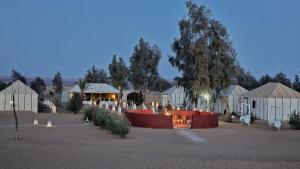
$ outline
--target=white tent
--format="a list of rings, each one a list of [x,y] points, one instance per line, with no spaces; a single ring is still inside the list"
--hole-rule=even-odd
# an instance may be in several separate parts
[[[258,117],[264,120],[271,121],[276,119],[281,121],[289,119],[288,115],[293,111],[300,112],[300,93],[290,88],[279,83],[268,83],[266,84],[246,93],[243,94],[243,102],[251,105],[250,111]]]
[[[38,94],[33,90],[20,81],[18,80],[12,84],[5,89],[0,92],[0,111],[12,111],[13,109],[12,105],[10,103],[12,100],[13,93],[15,93],[15,99],[16,111],[32,111],[37,113],[38,111]]]
[[[230,85],[225,89],[221,90],[219,96],[216,101],[216,103],[214,106],[214,110],[219,113],[224,113],[225,108],[228,112],[232,113],[233,112],[239,113],[240,111],[241,95],[249,91],[238,85]]]
[[[163,92],[162,93],[162,97],[161,102],[162,100],[162,106],[167,106],[169,103],[171,106],[175,106],[175,107],[183,105],[185,97],[185,93],[183,87],[180,87],[174,86],[170,88]]]

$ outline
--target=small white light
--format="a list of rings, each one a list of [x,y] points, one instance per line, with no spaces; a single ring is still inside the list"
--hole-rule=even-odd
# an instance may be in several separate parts
[[[10,101],[11,106],[13,103],[13,101]]]

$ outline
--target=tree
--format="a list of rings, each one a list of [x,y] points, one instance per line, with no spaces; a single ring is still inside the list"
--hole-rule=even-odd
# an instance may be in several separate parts
[[[58,70],[57,73],[56,73],[54,78],[53,81],[53,89],[55,90],[55,94],[56,93],[62,94],[61,93],[63,89],[63,84],[61,74]]]
[[[83,93],[86,86],[86,82],[85,79],[81,79],[81,77],[78,82],[77,82],[81,91],[81,96],[83,100],[84,98],[84,97]]]
[[[265,75],[264,75],[260,78],[258,84],[259,82],[259,86],[263,85],[269,82],[274,82],[274,79],[270,76],[267,74]]]
[[[43,92],[45,91],[46,87],[46,85],[44,81],[40,77],[36,77],[36,78],[35,80],[31,82],[31,88],[38,93],[39,97],[39,98],[43,98]]]
[[[8,87],[8,84],[0,80],[0,91],[1,91],[7,87]]]
[[[300,92],[300,85],[299,76],[297,75],[295,75],[295,79],[293,83],[293,89],[299,92]]]
[[[112,61],[110,65],[109,63],[109,69],[110,79],[112,84],[115,88],[119,88],[124,89],[122,88],[127,88],[128,84],[127,83],[129,72],[128,68],[127,68],[125,63],[123,59],[120,57],[118,58],[118,62],[117,60],[117,56],[115,55],[113,55]]]
[[[23,76],[22,75],[22,74],[14,69],[12,69],[12,73],[11,78],[12,76],[13,81],[19,80],[23,82],[25,84],[27,84],[26,78]]]
[[[88,69],[86,74],[85,77],[85,81],[88,83],[105,83],[109,84],[109,79],[106,72],[102,69],[97,69],[94,65],[89,69]]]
[[[68,110],[72,111],[73,113],[77,113],[81,110],[82,106],[82,101],[83,101],[79,93],[74,93],[74,94],[70,100],[68,106]]]
[[[172,83],[165,79],[161,77],[159,77],[155,82],[155,84],[153,90],[156,91],[162,92],[172,87]]]
[[[174,68],[175,66],[182,75],[175,78],[178,84],[183,87],[189,98],[192,102],[197,103],[199,96],[203,95],[208,93],[213,96],[211,99],[215,99],[218,92],[229,85],[233,80],[236,67],[236,53],[229,38],[226,28],[218,21],[211,16],[211,12],[204,6],[198,6],[189,0],[186,4],[188,11],[187,17],[179,21],[180,37],[175,39],[171,46],[175,56],[170,56],[169,61]]]
[[[291,87],[291,83],[290,79],[287,78],[286,74],[285,74],[282,72],[278,73],[274,78],[274,81],[280,83],[289,87]]]
[[[258,87],[258,82],[254,76],[248,71],[246,72],[242,67],[238,66],[237,69],[236,74],[236,78],[235,83],[243,87],[248,90],[251,90],[257,87]]]
[[[130,62],[129,79],[130,81],[133,85],[135,89],[145,91],[150,89],[150,91],[153,87],[155,83],[154,83],[159,76],[158,69],[158,64],[161,57],[161,52],[158,46],[154,45],[151,46],[150,44],[146,42],[141,37],[138,44],[134,47],[134,51],[131,57],[130,58]]]

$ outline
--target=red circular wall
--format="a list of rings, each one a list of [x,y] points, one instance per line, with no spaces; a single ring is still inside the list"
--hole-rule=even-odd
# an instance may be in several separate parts
[[[218,127],[218,114],[210,112],[198,112],[182,110],[173,110],[169,111],[172,115],[168,115],[154,114],[153,115],[152,110],[128,110],[125,114],[130,122],[132,126],[140,127],[153,128],[166,128],[168,129],[173,128],[173,115],[176,115],[189,116],[192,120],[191,124],[191,128],[211,128]]]

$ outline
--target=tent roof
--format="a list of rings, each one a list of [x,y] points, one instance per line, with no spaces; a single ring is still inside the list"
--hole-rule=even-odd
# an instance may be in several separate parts
[[[280,83],[270,82],[266,84],[243,94],[242,96],[247,97],[266,98],[300,98],[300,93]]]
[[[87,83],[85,88],[83,92],[84,93],[119,93],[119,90],[105,83]],[[76,85],[68,92],[75,93],[80,93],[81,91],[79,86],[77,85]]]
[[[180,90],[184,91],[183,88],[183,87],[178,86],[174,86],[162,92],[164,94],[171,94],[175,92],[176,90]]]
[[[247,92],[248,92],[248,90],[244,88],[239,85],[231,85],[227,87],[227,88],[220,91],[220,96],[239,96]]]
[[[17,95],[18,94],[36,94],[37,96],[37,93],[29,87],[19,80],[16,81],[6,88],[0,92],[0,94],[5,94],[3,93],[9,94],[13,94],[15,91]]]

